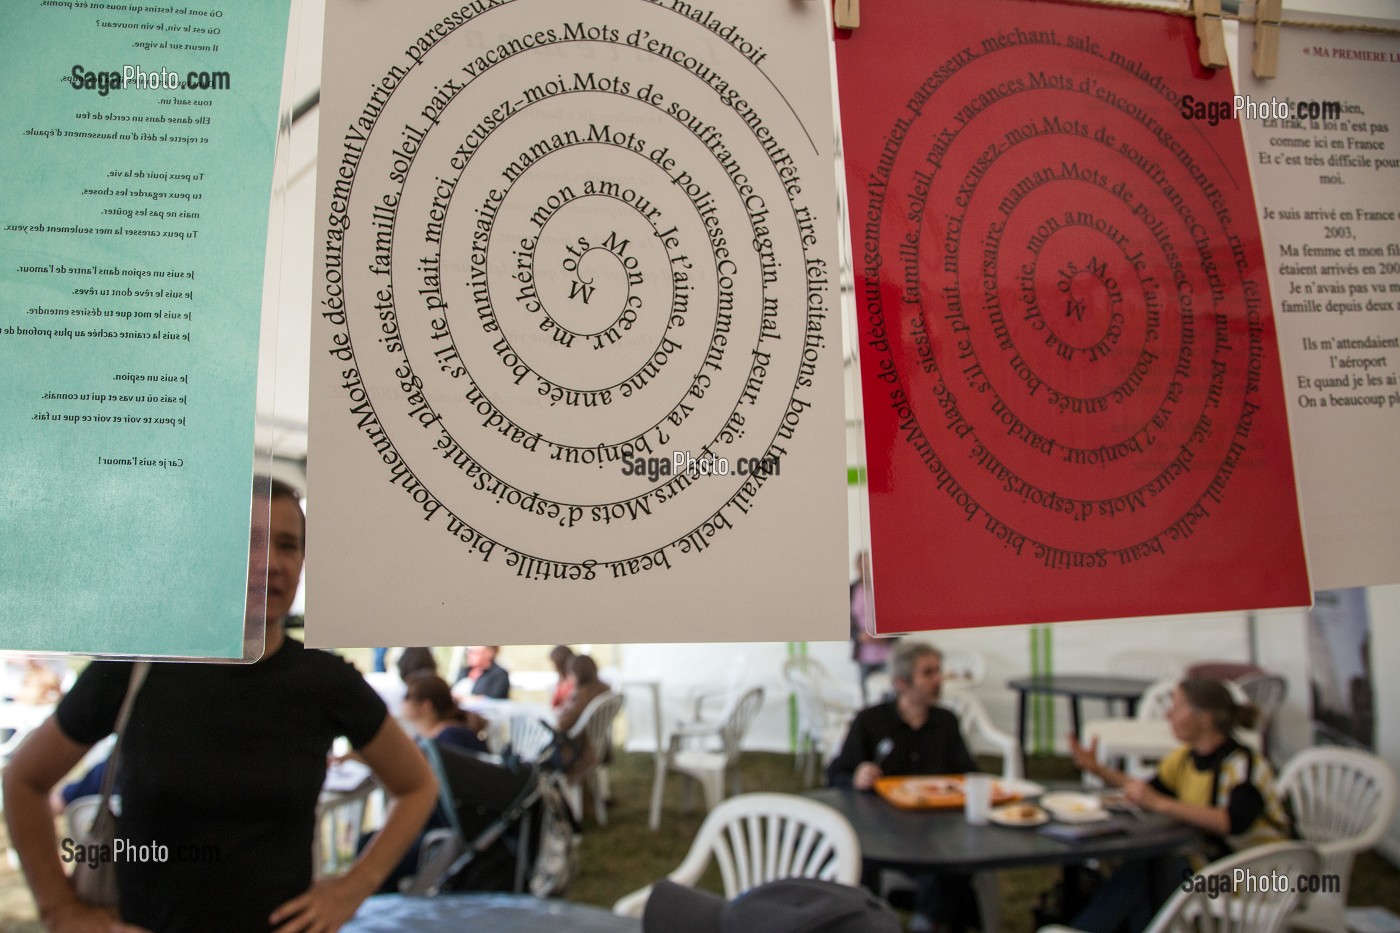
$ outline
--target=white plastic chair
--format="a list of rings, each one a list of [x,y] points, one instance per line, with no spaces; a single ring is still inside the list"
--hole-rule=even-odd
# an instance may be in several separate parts
[[[833,756],[857,707],[852,700],[839,694],[822,664],[812,658],[789,658],[783,664],[783,676],[793,691],[797,707],[797,733],[796,766],[803,771],[805,783],[809,786],[814,783],[818,764]]]
[[[511,751],[523,761],[532,762],[537,761],[542,753],[549,747],[554,740],[555,734],[550,725],[538,716],[527,714],[515,714],[508,721],[508,741]]]
[[[1397,777],[1385,761],[1372,754],[1333,746],[1308,748],[1289,760],[1275,784],[1278,795],[1289,803],[1298,836],[1316,847],[1321,857],[1321,873],[1334,873],[1341,879],[1340,892],[1312,894],[1292,923],[1305,929],[1332,931],[1345,929],[1344,912],[1355,853],[1372,848],[1388,830],[1397,808]]]
[[[1282,705],[1287,693],[1287,681],[1284,677],[1274,674],[1257,674],[1243,677],[1234,682],[1259,711],[1259,721],[1257,725],[1257,731],[1260,737],[1260,749],[1267,754],[1269,729],[1273,719]]]
[[[693,887],[703,878],[712,858],[718,863],[726,900],[763,883],[785,878],[813,878],[851,885],[859,884],[862,857],[856,832],[844,816],[826,805],[798,796],[769,793],[738,795],[720,803],[707,815],[681,864],[667,876],[674,883]],[[617,915],[641,918],[651,890],[649,886],[622,897],[612,909]]]
[[[654,782],[649,822],[651,830],[659,829],[666,773],[674,771],[698,781],[701,786],[707,808],[713,810],[723,797],[726,775],[736,793],[738,781],[737,767],[744,737],[763,702],[764,690],[756,686],[743,694],[719,724],[696,723],[681,724],[672,735],[668,752],[657,763],[657,778]],[[687,741],[702,741],[711,737],[718,738],[719,750],[684,747]]]
[[[594,758],[592,766],[569,782],[567,798],[575,818],[582,821],[583,789],[585,783],[594,800],[595,816],[599,825],[607,825],[604,761],[611,746],[613,722],[624,703],[624,695],[610,691],[593,698],[568,734],[572,740],[584,735]]]
[[[1177,890],[1155,916],[1145,933],[1277,933],[1285,929],[1300,895],[1293,884],[1301,875],[1318,872],[1319,858],[1312,846],[1296,842],[1282,842],[1247,849],[1207,865],[1198,873],[1201,877],[1220,876],[1228,880],[1223,894],[1217,886],[1217,896],[1213,898],[1204,890]],[[1289,881],[1287,893],[1275,891],[1262,884],[1264,890],[1242,891],[1232,885],[1235,871],[1246,871],[1256,876],[1268,876],[1275,872]],[[1063,926],[1041,927],[1039,933],[1078,933],[1071,928]],[[1329,929],[1339,931],[1346,928],[1340,925]]]
[[[981,701],[969,691],[961,689],[944,690],[939,703],[957,715],[960,729],[966,741],[980,738],[997,747],[1003,758],[1003,777],[1008,780],[1018,780],[1023,777],[1021,748],[1016,738],[1000,730],[994,725]]]
[[[1180,676],[1170,676],[1159,679],[1145,690],[1138,702],[1134,718],[1140,721],[1166,720],[1173,698],[1173,694],[1180,681]]]
[[[686,706],[691,709],[694,723],[710,723],[717,726],[716,716],[721,721],[745,690],[749,660],[747,655],[741,653],[730,658],[726,664],[727,671],[723,685],[712,682],[691,687],[686,693]]]

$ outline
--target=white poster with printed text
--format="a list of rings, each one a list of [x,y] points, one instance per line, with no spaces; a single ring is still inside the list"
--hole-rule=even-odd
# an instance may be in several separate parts
[[[388,4],[331,0],[327,5],[320,124],[312,345],[307,636],[317,646],[840,639],[847,635],[847,518],[829,32],[823,4],[522,0]]]
[[[1360,31],[1282,28],[1276,79],[1256,79],[1248,67],[1254,33],[1242,27],[1239,109],[1257,191],[1276,314],[1313,587],[1318,591],[1400,582],[1400,498],[1395,491],[1396,450],[1400,450],[1400,95],[1400,37]]]

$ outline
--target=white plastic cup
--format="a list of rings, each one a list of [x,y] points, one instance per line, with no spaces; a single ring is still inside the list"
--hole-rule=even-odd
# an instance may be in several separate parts
[[[965,779],[964,789],[965,797],[965,814],[967,822],[972,825],[984,825],[988,822],[991,806],[993,787],[993,777],[982,774],[968,774]]]

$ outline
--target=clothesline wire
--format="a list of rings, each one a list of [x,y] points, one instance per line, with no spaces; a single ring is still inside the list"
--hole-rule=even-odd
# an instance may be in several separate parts
[[[1400,35],[1400,27],[1378,25],[1370,23],[1314,21],[1283,18],[1278,21],[1280,26],[1330,30],[1336,32],[1350,31],[1383,34]],[[1188,8],[1168,7],[1131,0],[1068,0],[1075,3],[1163,13],[1183,17],[1194,18],[1194,11]],[[1219,18],[1247,24],[1255,24],[1255,20],[1235,13],[1222,12]]]

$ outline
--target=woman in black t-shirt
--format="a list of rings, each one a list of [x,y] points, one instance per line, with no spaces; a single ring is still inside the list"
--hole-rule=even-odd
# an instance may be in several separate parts
[[[249,604],[259,605],[264,585],[259,543],[266,540],[266,647],[263,659],[251,665],[155,664],[136,697],[117,765],[122,801],[116,836],[166,855],[162,861],[117,861],[122,914],[80,902],[59,860],[52,819],[44,802],[50,789],[80,761],[88,748],[113,730],[130,678],[130,663],[93,662],[57,710],[17,752],[4,774],[5,815],[43,921],[52,933],[84,931],[149,931],[334,933],[379,885],[416,836],[436,801],[436,784],[427,763],[354,668],[334,655],[309,649],[284,636],[282,622],[296,594],[303,558],[304,522],[294,490],[273,481],[271,493],[255,499]],[[346,874],[313,884],[311,858],[316,806],[331,742],[346,735],[392,797],[383,829]]]

